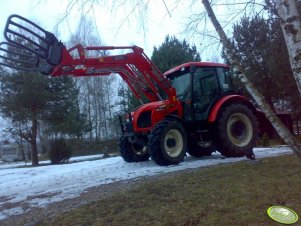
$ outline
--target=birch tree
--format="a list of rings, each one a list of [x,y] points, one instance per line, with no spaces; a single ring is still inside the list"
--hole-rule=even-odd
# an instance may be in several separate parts
[[[300,15],[298,11],[298,5],[301,5],[301,0],[278,0],[278,13],[281,19],[281,25],[283,33],[286,43],[289,55],[290,62],[294,77],[296,81],[298,90],[301,97],[301,26]]]

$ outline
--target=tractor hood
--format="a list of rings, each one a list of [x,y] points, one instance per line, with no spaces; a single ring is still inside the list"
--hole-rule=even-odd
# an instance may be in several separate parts
[[[166,108],[167,101],[166,100],[162,101],[159,101],[147,103],[142,105],[138,107],[135,111],[131,112],[131,114],[133,118],[133,120],[137,119],[141,113],[151,111],[157,109],[161,109]]]
[[[171,102],[168,100],[164,100],[162,101],[158,101],[145,104],[136,109],[135,111],[131,113],[132,119],[132,124],[136,133],[147,133],[152,129],[155,124],[159,122],[168,115],[173,114],[176,112],[181,115],[182,115],[182,107],[180,102]]]

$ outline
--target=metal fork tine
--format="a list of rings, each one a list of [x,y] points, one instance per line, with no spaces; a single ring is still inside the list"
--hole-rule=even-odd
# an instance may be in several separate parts
[[[0,58],[10,61],[14,63],[28,64],[29,65],[36,66],[36,64],[33,64],[35,63],[29,61],[19,60],[11,58],[5,56],[1,56],[0,54]]]
[[[36,56],[32,55],[25,54],[17,52],[15,52],[11,50],[6,49],[1,47],[1,45],[0,46],[0,51],[2,51],[6,53],[17,55],[21,57],[36,58]],[[7,43],[8,46],[16,47],[14,46],[13,46]],[[4,43],[0,43],[2,44]]]
[[[0,65],[1,65],[13,68],[18,69],[29,71],[33,71],[36,70],[39,64],[39,59],[37,55],[35,55],[31,52],[26,49],[22,48],[11,43],[2,42],[1,44],[0,42],[0,53],[4,53],[0,55],[0,60],[1,58]],[[20,52],[15,52],[17,48]],[[19,53],[23,51],[24,53]],[[28,54],[25,53],[27,52]]]
[[[0,61],[0,65],[7,66],[5,67],[13,68],[18,70],[29,71],[36,71],[36,68],[34,67],[30,68],[22,67],[17,65],[7,64],[9,63],[4,63]]]
[[[14,31],[9,30],[6,32],[12,33],[14,35],[24,39],[25,40],[32,44],[38,49],[39,49],[39,52],[31,48],[26,47],[28,46],[22,45],[18,42],[14,41],[15,40],[9,39],[8,41],[15,44],[15,45],[19,45],[28,50],[32,52],[41,56],[42,57],[46,57],[47,55],[46,50],[47,52],[46,48],[43,47],[35,42],[31,40],[25,36]]]
[[[11,20],[10,25],[13,25],[19,28],[21,28],[21,29],[26,31],[37,37],[39,39],[45,42],[47,42],[46,38],[41,36],[40,35],[36,33],[24,26],[20,24],[15,23],[17,22],[12,21]],[[42,32],[44,33],[43,30]]]
[[[11,15],[8,19],[5,27],[4,34],[5,38],[11,43],[27,50],[42,58],[46,59],[50,50],[51,45],[55,42],[58,42],[54,35],[43,29],[36,24],[27,19],[17,15]]]

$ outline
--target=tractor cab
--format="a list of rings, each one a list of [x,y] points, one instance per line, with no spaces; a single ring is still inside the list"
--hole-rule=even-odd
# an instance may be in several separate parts
[[[176,67],[168,71],[164,74],[170,80],[172,85],[176,90],[178,100],[183,103],[184,117],[186,121],[207,120],[210,110],[215,103],[223,96],[231,94],[234,92],[231,78],[231,72],[229,66],[225,64],[202,62],[189,62]]]

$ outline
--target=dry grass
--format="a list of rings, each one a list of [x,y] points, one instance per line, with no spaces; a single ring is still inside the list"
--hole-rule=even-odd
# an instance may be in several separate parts
[[[68,213],[64,213],[59,218],[45,220],[41,225],[47,224],[52,225],[169,225],[279,225],[268,218],[266,214],[267,208],[273,205],[284,205],[293,209],[301,215],[301,163],[295,156],[288,155],[275,158],[269,158],[257,161],[247,161],[233,164],[180,172],[176,174],[143,183],[137,187],[119,193],[112,197],[96,201]]]

